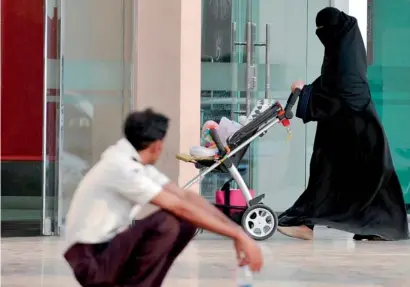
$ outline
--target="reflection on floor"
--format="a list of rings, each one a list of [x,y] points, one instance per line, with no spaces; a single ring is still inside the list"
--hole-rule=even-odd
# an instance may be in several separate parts
[[[325,228],[318,228],[315,235],[316,239],[312,242],[306,242],[290,239],[277,234],[270,240],[262,243],[265,259],[265,267],[262,272],[256,276],[254,286],[297,287],[410,287],[410,241],[392,242],[364,242],[356,243],[351,240],[351,235]],[[59,287],[78,286],[61,256],[62,239],[51,238],[9,238],[3,239],[1,248],[2,270],[1,286],[6,287],[34,286]],[[209,234],[203,234],[198,237],[181,256],[172,269],[164,285],[168,287],[196,287],[209,286],[216,287],[221,286],[226,287],[235,286],[234,276],[235,264],[231,241]]]

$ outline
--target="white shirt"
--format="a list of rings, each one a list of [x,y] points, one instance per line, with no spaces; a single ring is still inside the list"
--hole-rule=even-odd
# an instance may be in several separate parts
[[[99,162],[88,172],[80,183],[74,195],[67,215],[66,226],[66,235],[69,247],[76,243],[86,243],[91,244],[107,242],[119,233],[125,230],[134,219],[144,218],[159,208],[148,203],[159,193],[170,180],[153,166],[141,164],[139,155],[132,145],[125,139],[121,139],[114,145],[110,147],[103,153]]]

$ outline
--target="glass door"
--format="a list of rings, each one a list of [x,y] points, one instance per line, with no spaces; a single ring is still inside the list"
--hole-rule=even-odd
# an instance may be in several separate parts
[[[277,100],[284,104],[290,93],[290,87],[293,81],[298,80],[312,81],[319,73],[324,51],[315,35],[315,17],[317,12],[330,4],[329,0],[308,1],[292,0],[251,0],[247,1],[237,0],[203,0],[202,47],[202,77],[201,98],[202,122],[209,120],[218,121],[224,116],[237,121],[240,114],[248,114],[259,100],[266,98]],[[292,123],[293,137],[288,143],[286,131],[278,126],[274,128],[262,138],[255,141],[242,163],[241,169],[247,182],[257,194],[266,194],[265,203],[276,211],[285,211],[303,191],[306,185],[308,173],[306,168],[310,159],[310,151],[316,126],[306,126],[295,118]],[[203,181],[201,192],[211,200],[214,193],[228,178],[223,175],[215,174]]]
[[[255,94],[255,99],[271,98],[278,101],[284,106],[290,94],[290,86],[294,80],[306,80],[307,65],[308,25],[308,1],[292,0],[279,0],[275,1],[263,0],[257,0],[253,7],[257,12],[252,13],[257,17],[252,20],[256,25],[256,44],[268,40],[268,48],[267,52],[260,48],[256,50],[257,80],[257,86]],[[263,137],[254,143],[253,152],[253,188],[260,194],[262,193],[266,195],[264,203],[277,212],[282,212],[292,205],[305,188],[306,182],[306,127],[301,121],[294,119],[291,126],[292,132],[292,138],[288,142],[286,130],[280,126],[276,126]],[[269,89],[265,92],[266,82]],[[269,25],[270,29],[265,28]]]
[[[46,63],[47,71],[45,79],[45,111],[43,141],[44,158],[43,175],[43,199],[43,234],[48,235],[58,234],[63,231],[66,214],[76,187],[87,171],[95,164],[103,150],[121,137],[121,127],[124,115],[131,109],[131,60],[133,40],[133,0],[112,1],[108,0],[64,0],[58,1],[46,0],[48,15],[52,16],[46,31],[46,43],[48,50]]]
[[[245,77],[247,64],[246,51],[245,45],[234,45],[234,42],[244,41],[246,21],[251,19],[250,11],[251,1],[211,0],[202,0],[202,27],[201,76],[201,127],[207,120],[212,120],[218,122],[224,117],[237,121],[240,115],[246,113],[246,90]],[[229,178],[229,175],[216,173],[212,173],[204,179],[201,185],[201,193],[210,200],[214,200],[215,190],[219,189]],[[245,157],[239,169],[247,182],[250,182],[251,178],[248,167],[250,163],[248,153]],[[251,91],[251,89],[248,89],[248,99]]]

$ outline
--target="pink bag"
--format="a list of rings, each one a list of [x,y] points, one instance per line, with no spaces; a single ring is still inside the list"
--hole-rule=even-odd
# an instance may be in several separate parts
[[[225,203],[225,192],[224,190],[220,190],[216,191],[216,204],[219,205],[225,205],[234,206],[245,207],[247,206],[246,201],[240,189],[230,189],[229,196],[229,202]],[[242,210],[238,209],[231,209],[229,212],[231,215],[240,211]],[[252,197],[254,197],[254,190],[250,190]]]

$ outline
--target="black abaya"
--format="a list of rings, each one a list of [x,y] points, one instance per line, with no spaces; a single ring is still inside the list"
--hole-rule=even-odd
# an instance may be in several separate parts
[[[282,214],[279,219],[279,226],[323,225],[360,235],[378,236],[388,240],[408,239],[409,235],[407,216],[402,190],[398,178],[394,169],[387,139],[371,98],[366,75],[367,71],[366,52],[356,19],[334,8],[324,8],[318,15],[316,20],[318,28],[317,34],[325,47],[325,55],[320,77],[311,84],[304,87],[297,108],[297,116],[305,122],[317,121],[317,128],[310,166],[310,176],[307,188],[291,208]]]

